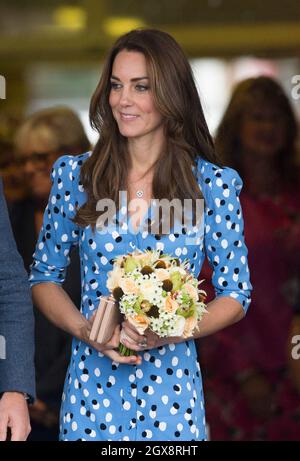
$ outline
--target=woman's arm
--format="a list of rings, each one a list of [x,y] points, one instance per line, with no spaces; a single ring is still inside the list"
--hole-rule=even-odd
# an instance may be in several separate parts
[[[239,321],[245,316],[245,312],[239,302],[229,297],[218,297],[209,303],[207,307],[208,313],[205,313],[202,318],[198,325],[199,330],[194,333],[193,338],[196,339],[210,335],[215,333]]]
[[[60,285],[50,282],[38,283],[32,287],[32,294],[34,303],[39,310],[53,323],[57,326],[78,339],[83,341],[110,358],[110,359],[119,363],[136,365],[141,363],[141,358],[136,356],[126,357],[121,356],[115,349],[118,348],[120,340],[120,326],[116,327],[114,334],[110,340],[104,345],[100,346],[97,342],[89,340],[89,337],[92,326],[94,315],[89,321],[81,314],[73,303],[68,295]]]
[[[51,322],[71,335],[74,336],[80,340],[88,341],[88,336],[87,334],[90,322],[80,313],[64,289],[58,284],[50,282],[46,282],[44,283],[40,283],[32,287],[32,295],[33,301],[36,306],[47,318]]]

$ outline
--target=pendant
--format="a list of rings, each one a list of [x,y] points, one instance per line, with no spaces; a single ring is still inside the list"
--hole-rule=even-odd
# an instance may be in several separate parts
[[[139,198],[143,197],[144,193],[143,190],[139,190],[137,191],[136,192],[136,196]]]

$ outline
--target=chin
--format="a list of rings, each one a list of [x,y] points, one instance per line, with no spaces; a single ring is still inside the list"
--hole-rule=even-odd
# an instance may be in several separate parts
[[[138,132],[134,130],[126,129],[120,129],[120,131],[121,135],[128,138],[132,138],[141,136],[141,133]]]

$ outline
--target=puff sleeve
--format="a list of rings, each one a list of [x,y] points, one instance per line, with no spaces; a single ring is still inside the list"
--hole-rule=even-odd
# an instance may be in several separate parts
[[[251,301],[250,294],[252,287],[250,281],[249,271],[247,257],[248,252],[244,240],[244,225],[241,207],[239,197],[243,184],[241,179],[237,172],[230,168],[219,168],[208,163],[205,163],[201,171],[202,181],[202,189],[205,201],[205,220],[204,243],[206,255],[213,270],[212,281],[215,291],[217,297],[224,296],[228,296],[239,301],[246,313]]]
[[[31,286],[39,283],[50,282],[61,284],[65,281],[66,269],[70,261],[69,253],[72,247],[78,243],[79,230],[77,225],[72,222],[72,218],[75,216],[77,204],[75,197],[75,188],[77,183],[74,170],[78,163],[76,157],[66,155],[57,159],[52,168],[51,176],[52,186],[47,206],[44,213],[43,222],[33,256],[33,261],[29,278]]]

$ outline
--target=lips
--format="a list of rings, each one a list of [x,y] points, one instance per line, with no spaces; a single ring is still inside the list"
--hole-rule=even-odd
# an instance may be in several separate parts
[[[120,116],[121,120],[128,121],[132,121],[136,120],[139,116],[137,115],[124,113],[120,113]]]

